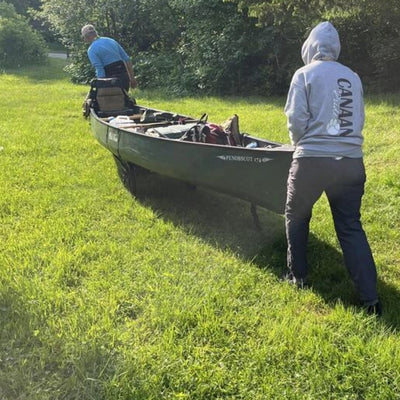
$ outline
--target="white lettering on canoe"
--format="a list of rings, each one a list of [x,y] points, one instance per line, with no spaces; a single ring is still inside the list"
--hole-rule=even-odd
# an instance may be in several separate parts
[[[265,163],[271,161],[272,161],[272,159],[267,157],[260,157],[246,156],[226,155],[221,155],[216,157],[224,161],[242,162],[246,162]]]
[[[119,134],[117,129],[109,129],[108,134],[108,140],[111,141],[115,142],[117,143],[119,138]]]

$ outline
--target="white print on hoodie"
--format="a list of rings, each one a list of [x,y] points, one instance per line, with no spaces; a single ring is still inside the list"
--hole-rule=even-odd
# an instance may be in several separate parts
[[[353,114],[353,94],[351,90],[351,83],[346,79],[339,79],[337,83],[339,88],[333,91],[333,117],[329,122],[326,129],[328,134],[335,136],[339,135],[342,136],[346,136],[353,133],[353,124],[352,120]]]
[[[333,93],[333,115],[327,126],[327,133],[330,135],[334,136],[338,136],[340,133],[340,128],[339,113],[340,95],[339,90],[334,90]]]

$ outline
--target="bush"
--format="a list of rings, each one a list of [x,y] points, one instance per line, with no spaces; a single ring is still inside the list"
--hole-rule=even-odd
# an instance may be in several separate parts
[[[0,65],[4,67],[10,67],[44,63],[47,59],[47,52],[44,40],[37,32],[33,31],[25,19],[14,12],[12,6],[8,5],[0,1]]]
[[[76,83],[87,84],[95,77],[95,71],[89,62],[86,50],[79,50],[73,51],[70,64],[65,67],[65,71],[70,74],[72,82]]]
[[[141,88],[157,89],[166,88],[172,93],[176,95],[185,95],[196,90],[196,84],[190,72],[185,70],[179,55],[172,51],[170,52],[140,52],[134,57],[135,65],[134,71]]]

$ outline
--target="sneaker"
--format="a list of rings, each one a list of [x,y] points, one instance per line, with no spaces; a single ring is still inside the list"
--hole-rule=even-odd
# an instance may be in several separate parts
[[[366,306],[365,310],[368,315],[374,315],[378,317],[381,317],[382,313],[382,307],[379,301],[372,305]]]
[[[295,286],[299,289],[306,289],[309,287],[308,286],[305,279],[301,278],[297,278],[292,274],[294,273],[289,272],[283,276],[282,280],[289,283],[291,285]]]

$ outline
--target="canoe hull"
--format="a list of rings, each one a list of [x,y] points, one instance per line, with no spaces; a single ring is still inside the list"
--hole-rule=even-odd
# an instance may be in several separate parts
[[[126,129],[114,127],[102,120],[92,110],[90,118],[92,131],[99,142],[116,156],[125,162],[129,162],[154,172],[192,184],[209,188],[216,191],[240,198],[278,213],[283,213],[286,199],[286,183],[293,152],[293,147],[289,146],[273,144],[270,148],[250,148],[190,142],[175,140],[127,131]]]

